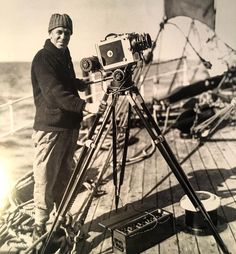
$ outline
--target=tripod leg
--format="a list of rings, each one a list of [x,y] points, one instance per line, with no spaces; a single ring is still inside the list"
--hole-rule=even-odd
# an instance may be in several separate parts
[[[121,168],[120,178],[119,189],[119,193],[120,191],[121,186],[123,183],[125,170],[126,160],[127,160],[128,146],[130,132],[131,118],[131,105],[129,104],[128,108],[128,112],[127,125],[125,135],[124,148],[122,161]]]
[[[116,111],[115,104],[116,104],[115,102],[112,106],[112,142],[113,150],[112,154],[113,158],[113,183],[115,187],[115,206],[117,211],[119,199],[118,194],[118,190],[117,175],[118,171],[117,156],[117,134],[116,117]],[[117,95],[112,95],[113,101],[117,101]]]
[[[125,131],[125,137],[123,151],[122,160],[120,165],[119,163],[120,174],[119,179],[119,183],[117,183],[116,190],[116,211],[118,208],[119,200],[120,196],[120,192],[122,184],[123,184],[125,171],[127,155],[128,151],[128,146],[130,130],[131,119],[131,107],[129,103],[128,108],[127,125],[126,124]]]
[[[154,120],[143,99],[135,87],[135,94],[138,104],[133,97],[134,94],[130,91],[126,94],[129,102],[132,107],[136,112],[142,121],[146,129],[157,147],[164,158],[185,192],[194,206],[197,211],[199,211],[203,218],[207,223],[216,241],[219,245],[224,253],[230,253],[225,245],[218,232],[209,215],[205,209],[202,203],[199,199],[189,181],[182,168],[178,162],[172,151],[161,132],[158,126]],[[147,116],[148,120],[146,119],[140,108],[141,107]],[[155,132],[151,129],[154,128]]]

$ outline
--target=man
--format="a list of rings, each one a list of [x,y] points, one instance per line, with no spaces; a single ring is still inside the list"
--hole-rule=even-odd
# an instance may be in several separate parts
[[[36,239],[46,232],[46,222],[48,221],[50,213],[53,209],[55,203],[58,208],[71,174],[72,162],[77,142],[79,130],[82,119],[83,111],[86,107],[90,111],[91,107],[80,98],[77,90],[84,91],[87,87],[86,83],[82,80],[76,78],[68,46],[73,31],[72,20],[67,14],[53,14],[50,19],[48,30],[49,34],[49,39],[47,39],[43,48],[35,56],[32,63],[31,72],[31,77],[33,89],[34,101],[36,108],[36,112],[34,122],[34,131],[32,137],[35,147],[35,157],[33,167],[35,183],[34,188],[35,216],[35,226],[33,236]]]

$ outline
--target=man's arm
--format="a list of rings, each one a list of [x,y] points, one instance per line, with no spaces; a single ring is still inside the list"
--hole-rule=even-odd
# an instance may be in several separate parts
[[[58,80],[57,75],[55,69],[49,59],[43,56],[39,56],[39,57],[36,61],[34,69],[39,86],[44,97],[48,104],[49,105],[55,106],[63,110],[70,111],[78,113],[81,113],[85,105],[85,101],[79,97],[75,95],[65,88],[62,83]]]
[[[79,91],[82,92],[83,92],[88,89],[88,85],[89,86],[85,80],[76,78],[75,80],[74,78],[74,84]]]

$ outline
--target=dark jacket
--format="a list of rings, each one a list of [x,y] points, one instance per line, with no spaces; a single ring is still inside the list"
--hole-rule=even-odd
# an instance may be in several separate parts
[[[34,57],[31,68],[31,77],[33,89],[34,101],[36,107],[36,111],[33,128],[36,130],[51,131],[60,131],[68,129],[74,129],[79,128],[82,120],[82,113],[85,103],[86,102],[79,97],[78,90],[82,91],[86,89],[86,85],[81,79],[76,79],[74,69],[68,48],[63,52],[54,46],[48,38],[45,43],[44,48],[39,51]]]

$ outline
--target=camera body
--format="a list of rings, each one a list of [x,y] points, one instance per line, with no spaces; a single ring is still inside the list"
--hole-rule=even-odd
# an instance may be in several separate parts
[[[124,34],[118,35],[112,34],[107,36],[105,40],[100,42],[95,45],[96,47],[97,55],[100,63],[102,67],[105,71],[121,68],[130,64],[133,64],[141,60],[141,52],[145,49],[151,47],[151,39],[149,34],[139,35],[141,34],[130,33],[132,34]]]
[[[152,44],[151,38],[149,34],[126,33],[128,34],[110,34],[106,36],[105,40],[100,42],[95,45],[97,54],[97,56],[87,58],[83,58],[80,63],[82,70],[86,72],[93,71],[93,72],[98,71],[102,69],[105,71],[111,71],[135,64],[142,59],[142,52],[146,49],[151,48]]]

